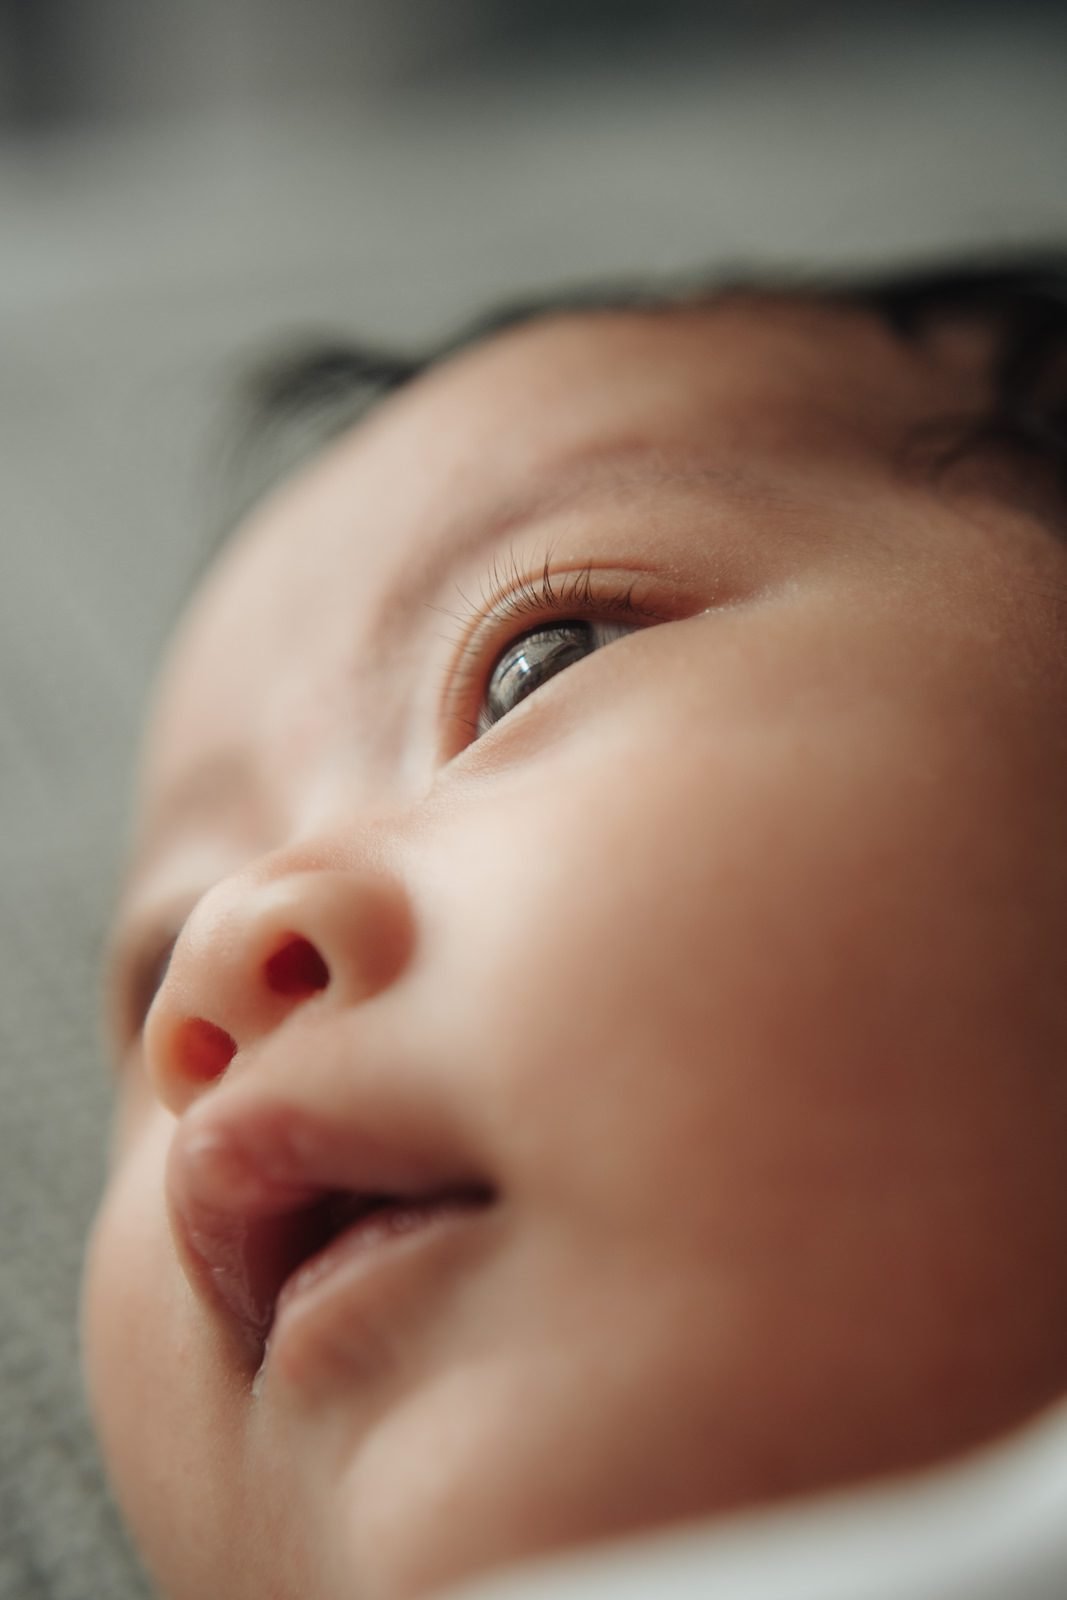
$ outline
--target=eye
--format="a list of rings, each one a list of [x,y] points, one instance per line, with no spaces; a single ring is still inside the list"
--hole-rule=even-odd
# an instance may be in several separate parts
[[[489,675],[477,719],[476,736],[482,735],[546,682],[593,652],[635,631],[633,626],[576,619],[563,621],[529,629],[509,645],[496,660]]]
[[[510,556],[502,573],[494,563],[492,573],[496,594],[475,606],[460,592],[465,614],[460,614],[466,633],[456,665],[446,685],[442,707],[443,719],[463,725],[471,741],[479,738],[549,680],[593,652],[651,624],[674,620],[675,612],[664,613],[645,599],[648,575],[592,568],[554,574],[547,558],[539,577],[525,576]]]

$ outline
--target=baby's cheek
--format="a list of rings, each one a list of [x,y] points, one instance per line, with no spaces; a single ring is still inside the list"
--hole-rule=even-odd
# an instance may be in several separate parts
[[[109,1464],[120,1470],[130,1442],[143,1428],[143,1409],[151,1404],[160,1362],[165,1358],[169,1304],[175,1291],[172,1255],[163,1204],[162,1176],[168,1133],[161,1121],[152,1126],[139,1116],[139,1134],[135,1139],[129,1107],[121,1108],[113,1142],[113,1163],[110,1178],[90,1236],[83,1285],[83,1348],[89,1395]]]
[[[152,1571],[168,1579],[168,1593],[183,1594],[182,1579],[171,1546],[174,1526],[189,1526],[190,1510],[181,1504],[203,1475],[195,1470],[198,1438],[213,1426],[207,1414],[213,1389],[199,1356],[195,1304],[174,1255],[163,1197],[163,1172],[173,1119],[158,1109],[141,1118],[135,1135],[128,1125],[116,1150],[112,1174],[91,1235],[83,1280],[83,1358],[89,1399],[107,1469],[120,1506]]]

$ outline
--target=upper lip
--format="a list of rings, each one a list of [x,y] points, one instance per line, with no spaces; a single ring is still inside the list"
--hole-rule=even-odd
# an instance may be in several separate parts
[[[167,1198],[179,1256],[194,1291],[232,1326],[254,1366],[262,1360],[281,1288],[292,1274],[342,1230],[384,1203],[456,1196],[482,1201],[492,1198],[492,1188],[453,1153],[431,1152],[375,1135],[366,1127],[343,1126],[310,1110],[279,1099],[261,1097],[230,1102],[210,1096],[183,1116],[174,1135],[167,1167]]]

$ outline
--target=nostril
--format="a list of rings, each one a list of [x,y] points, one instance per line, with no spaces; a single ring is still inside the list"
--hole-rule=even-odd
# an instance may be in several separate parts
[[[235,1054],[237,1047],[235,1041],[226,1031],[203,1018],[189,1018],[182,1023],[178,1031],[176,1045],[183,1071],[190,1077],[202,1082],[212,1081],[223,1073]]]
[[[330,980],[329,970],[323,958],[309,941],[299,936],[294,936],[268,959],[264,966],[267,985],[274,993],[291,997],[304,998],[327,987]]]

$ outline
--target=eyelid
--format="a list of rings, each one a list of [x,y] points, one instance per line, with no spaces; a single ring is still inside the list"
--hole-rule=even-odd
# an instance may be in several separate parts
[[[589,563],[553,571],[550,551],[536,577],[525,575],[509,551],[503,578],[495,561],[490,572],[494,590],[478,604],[459,591],[466,613],[459,613],[462,629],[452,666],[447,675],[440,702],[439,726],[452,730],[458,721],[475,740],[478,717],[468,715],[475,692],[483,694],[496,661],[512,640],[562,619],[593,621],[615,618],[646,624],[675,621],[679,611],[662,611],[644,599],[646,587],[656,584],[659,574],[647,570]],[[451,759],[459,749],[450,741],[441,754],[442,762]]]

